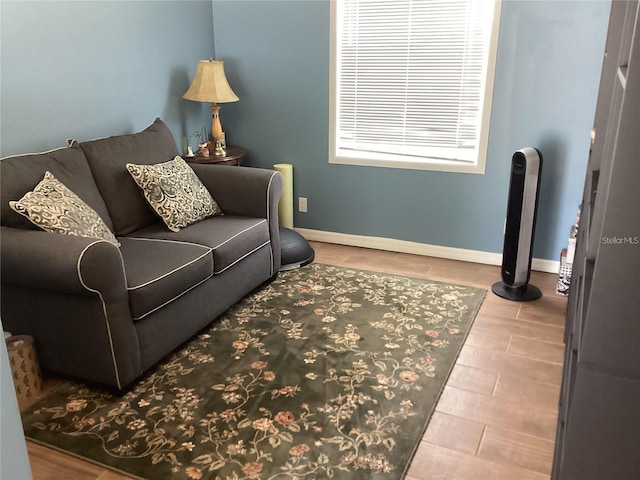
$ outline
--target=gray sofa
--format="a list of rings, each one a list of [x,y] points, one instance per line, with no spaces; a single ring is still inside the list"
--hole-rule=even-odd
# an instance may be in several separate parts
[[[178,153],[172,133],[158,118],[151,126],[139,133],[99,139],[44,153],[8,157],[1,160],[1,317],[5,331],[33,336],[42,368],[49,371],[125,389],[140,375],[251,291],[277,275],[281,262],[277,210],[282,188],[282,176],[275,171],[253,168],[207,165],[191,166],[224,213],[190,225],[177,232],[169,230],[149,206],[126,168],[125,163],[156,164],[173,159]],[[47,170],[95,211],[115,234],[121,246],[99,239],[45,232],[9,207],[9,201],[19,199],[41,181]]]

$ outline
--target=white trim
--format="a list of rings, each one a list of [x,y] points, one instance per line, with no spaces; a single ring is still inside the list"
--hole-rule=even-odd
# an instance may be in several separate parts
[[[66,150],[73,147],[69,146],[66,146],[68,147],[59,147],[49,150],[40,152],[36,152],[19,154],[11,155],[0,158],[0,161],[7,160],[12,158],[16,158],[28,156],[37,155],[49,154],[58,151],[62,150]]]
[[[201,259],[207,256],[213,252],[210,248],[207,252],[196,258],[175,268],[174,269],[155,278],[139,285],[129,287],[128,285],[126,290],[131,291],[144,287],[161,280],[175,273],[184,268],[197,262]]]
[[[208,280],[213,277],[213,273],[199,282],[182,292],[160,305],[155,307],[142,315],[137,317],[132,317],[134,321],[140,320],[171,303],[172,302],[187,293],[206,282]]]
[[[82,260],[86,252],[93,246],[97,244],[104,243],[112,245],[117,248],[114,244],[105,240],[100,240],[93,242],[85,247],[80,254],[76,264],[78,278],[82,285],[85,289],[98,295],[102,304],[103,313],[108,336],[114,370],[118,389],[122,388],[113,341],[108,314],[105,301],[100,291],[89,287],[85,282],[82,276],[81,265]],[[124,283],[126,286],[126,279],[124,276],[124,265],[122,262],[122,257],[118,249],[118,252],[120,256]]]
[[[546,259],[534,258],[532,260],[532,270],[535,270],[541,272],[549,273],[558,274],[560,270],[560,261],[555,261]]]
[[[271,240],[267,240],[267,241],[257,247],[256,248],[240,257],[219,271],[215,271],[215,268],[213,273],[214,275],[218,275],[222,273],[242,260],[247,257],[254,253],[268,244],[271,244]],[[215,267],[215,263],[214,262],[214,267]]]
[[[156,241],[176,244],[180,243],[200,247],[208,250],[198,257],[191,260],[190,261],[179,266],[170,271],[139,285],[133,286],[127,286],[127,290],[130,291],[144,287],[169,276],[182,269],[196,262],[212,253],[213,250],[209,247],[188,242],[181,242],[169,240],[157,239],[149,238],[149,239],[138,237],[122,237],[128,240]]]
[[[233,236],[228,238],[221,243],[211,248],[215,250],[224,245],[235,238],[256,227],[262,224],[263,223],[267,222],[266,219],[261,219],[258,222],[233,235]]]
[[[175,244],[188,245],[200,247],[207,248],[211,249],[212,248],[202,244],[187,241],[166,239],[151,237],[142,237],[122,236],[120,237],[116,237],[120,239],[131,240],[149,241],[162,242]],[[176,231],[172,233],[177,233]],[[150,234],[154,234],[153,232]]]
[[[308,240],[368,248],[427,256],[484,264],[502,266],[502,254],[497,253],[426,244],[396,239],[358,235],[299,228],[295,228],[295,230]],[[549,273],[559,273],[560,262],[550,260],[533,258],[532,263],[532,269],[538,271]]]
[[[270,240],[271,240],[271,209],[270,198],[272,183],[277,174],[281,175],[279,171],[274,171],[272,175],[270,176],[266,192],[266,218],[268,226]],[[271,258],[270,275],[273,276],[274,274],[274,260],[275,256],[273,251],[274,243],[270,241],[270,258]]]

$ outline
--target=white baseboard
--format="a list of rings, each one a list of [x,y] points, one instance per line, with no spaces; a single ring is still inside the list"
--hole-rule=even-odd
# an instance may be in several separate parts
[[[308,240],[353,246],[420,255],[499,266],[502,264],[502,254],[496,253],[425,244],[402,240],[379,237],[366,236],[299,228],[294,229]],[[532,270],[550,273],[559,273],[560,261],[533,258],[532,263]]]

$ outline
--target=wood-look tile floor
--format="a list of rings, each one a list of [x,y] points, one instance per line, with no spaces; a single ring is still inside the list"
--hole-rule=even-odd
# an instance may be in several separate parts
[[[531,282],[543,291],[543,297],[535,301],[523,303],[507,301],[491,293],[490,286],[501,278],[499,267],[413,255],[313,242],[317,262],[482,287],[489,291],[443,392],[427,430],[418,448],[407,475],[408,480],[549,480],[551,471],[564,348],[563,339],[566,298],[555,294],[556,275],[532,272]],[[28,441],[28,448],[34,480],[122,480],[128,477]],[[52,377],[44,383],[48,389],[61,381]]]

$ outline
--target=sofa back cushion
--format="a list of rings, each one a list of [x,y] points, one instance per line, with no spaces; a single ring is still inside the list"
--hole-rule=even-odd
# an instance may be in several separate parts
[[[0,162],[0,192],[1,204],[0,209],[2,225],[19,228],[30,229],[39,229],[33,223],[10,208],[9,202],[21,199],[27,192],[31,191],[43,180],[45,173],[49,171],[70,190],[79,197],[97,213],[109,228],[113,230],[113,225],[106,206],[99,192],[84,154],[81,148],[76,143],[72,146],[58,149],[47,152],[22,155],[3,158]]]
[[[99,190],[103,197],[110,215],[117,235],[124,235],[158,222],[158,218],[149,206],[126,168],[126,163],[145,164],[155,164],[172,160],[178,153],[174,138],[167,126],[158,118],[147,128],[140,133],[110,137],[81,143],[80,145],[86,156]]]

